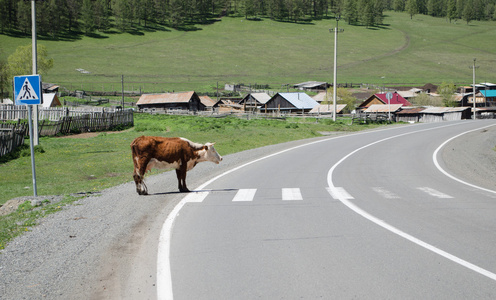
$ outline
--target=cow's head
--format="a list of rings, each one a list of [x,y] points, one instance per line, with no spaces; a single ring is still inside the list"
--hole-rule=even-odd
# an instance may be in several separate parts
[[[204,155],[205,160],[213,162],[217,164],[219,164],[222,160],[223,158],[219,154],[214,147],[214,144],[216,143],[207,143],[203,146],[205,151],[205,157]]]

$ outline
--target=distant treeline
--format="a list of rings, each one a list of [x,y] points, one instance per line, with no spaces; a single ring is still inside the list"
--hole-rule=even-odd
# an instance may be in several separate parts
[[[120,31],[129,31],[140,26],[162,25],[185,30],[193,29],[194,25],[208,23],[222,16],[243,16],[249,19],[265,17],[280,21],[299,22],[306,22],[327,17],[340,17],[350,24],[372,26],[383,24],[384,10],[406,11],[411,17],[417,14],[422,14],[445,18],[449,20],[464,19],[467,23],[473,20],[492,20],[496,18],[495,8],[496,0],[43,0],[36,1],[37,13],[37,29],[40,34],[55,37],[70,32],[79,32],[87,34],[97,31],[107,31],[114,28]],[[0,0],[0,33],[15,32],[29,34],[31,29],[31,1],[23,0]]]

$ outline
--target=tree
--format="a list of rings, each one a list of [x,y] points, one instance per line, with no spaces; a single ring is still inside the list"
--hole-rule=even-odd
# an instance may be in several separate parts
[[[358,17],[357,0],[347,0],[345,4],[344,11],[344,18],[348,23],[349,24],[354,24],[358,21]]]
[[[405,10],[405,1],[403,0],[394,0],[393,3],[393,9],[398,12],[401,12]]]
[[[450,24],[453,19],[457,19],[458,17],[457,18],[456,0],[448,0],[447,15],[447,19],[448,17]]]
[[[8,91],[8,86],[9,86],[7,62],[3,59],[0,58],[0,103],[2,99],[3,99],[5,90],[6,91]],[[2,57],[1,52],[0,50],[0,57]]]
[[[346,106],[343,111],[343,113],[349,113],[354,110],[355,110],[356,106],[356,99],[352,94],[350,90],[345,88],[339,88],[336,90],[336,94],[337,100],[336,104],[346,104]],[[326,92],[326,95],[324,99],[321,104],[324,104],[333,105],[333,87],[329,87]]]
[[[359,14],[360,22],[368,27],[374,25],[375,23],[374,2],[369,0],[359,0]]]
[[[109,9],[108,5],[107,0],[97,0],[94,5],[95,5],[95,25],[98,30],[105,30],[109,29],[110,25],[109,17],[110,15]]]
[[[29,2],[25,1],[19,1],[17,4],[17,25],[18,29],[22,31],[26,34],[31,31],[31,7]]]
[[[441,101],[440,101],[439,97],[433,97],[426,93],[422,93],[418,94],[414,97],[409,99],[410,102],[416,106],[434,106],[438,107],[442,105]]]
[[[80,0],[65,0],[67,1],[63,1],[63,2],[65,6],[65,10],[67,14],[66,17],[68,21],[67,24],[68,22],[66,29],[70,31],[70,30],[78,28],[79,23],[78,22],[78,17],[80,12],[80,8],[81,4],[80,5]]]
[[[169,0],[169,20],[170,26],[177,28],[183,25],[185,20],[185,11],[182,0]]]
[[[465,6],[463,10],[463,20],[465,20],[469,25],[469,22],[475,19],[475,10],[473,5],[473,1],[469,0],[471,1],[466,1]]]
[[[413,19],[413,16],[420,12],[419,11],[417,0],[407,0],[406,5],[406,10],[410,16],[411,19]]]
[[[24,75],[28,74],[32,74],[32,45],[25,46],[19,46],[13,54],[8,57],[7,62],[8,72],[9,78],[16,76]],[[42,45],[38,44],[37,47],[37,64],[38,74],[42,75],[47,73],[53,66],[54,62],[52,58],[48,58],[48,53],[46,47]]]
[[[131,11],[129,3],[130,0],[113,0],[113,5],[112,6],[115,19],[116,26],[119,30],[123,32],[129,29],[131,21],[132,22],[130,10]]]
[[[81,10],[81,18],[83,22],[82,26],[83,30],[86,34],[92,33],[95,29],[96,24],[95,19],[95,13],[93,7],[93,5],[91,0],[83,0],[83,2]]]
[[[456,86],[452,83],[443,83],[439,86],[438,91],[442,99],[444,106],[449,107],[457,106],[455,105],[457,104],[454,99],[454,95],[456,91]]]

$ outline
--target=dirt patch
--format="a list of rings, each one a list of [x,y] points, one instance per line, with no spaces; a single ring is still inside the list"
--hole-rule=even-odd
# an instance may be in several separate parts
[[[26,201],[27,200],[17,199],[13,199],[8,201],[4,204],[5,205],[0,206],[0,216],[8,215],[9,214],[17,210],[17,209],[20,205]]]
[[[41,203],[43,201],[48,201],[48,203],[53,203],[61,201],[64,197],[60,195],[53,195],[49,196],[23,196],[19,197],[9,200],[4,204],[0,206],[0,216],[4,216],[14,212],[18,209],[18,207],[26,201],[31,201],[33,206],[33,201],[38,201],[36,202]],[[39,205],[41,204],[36,204]]]

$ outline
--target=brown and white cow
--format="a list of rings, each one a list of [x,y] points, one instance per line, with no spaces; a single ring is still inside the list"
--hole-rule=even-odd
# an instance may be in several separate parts
[[[189,192],[186,183],[186,173],[194,167],[198,162],[209,161],[219,164],[222,158],[217,152],[214,147],[214,143],[207,143],[204,145],[192,142],[183,138],[173,138],[146,136],[142,136],[135,139],[131,144],[132,153],[134,165],[134,172],[133,177],[136,184],[137,193],[141,195],[148,195],[147,187],[144,182],[144,176],[146,172],[153,168],[160,169],[168,169],[175,168],[178,181],[178,187],[180,192]]]

